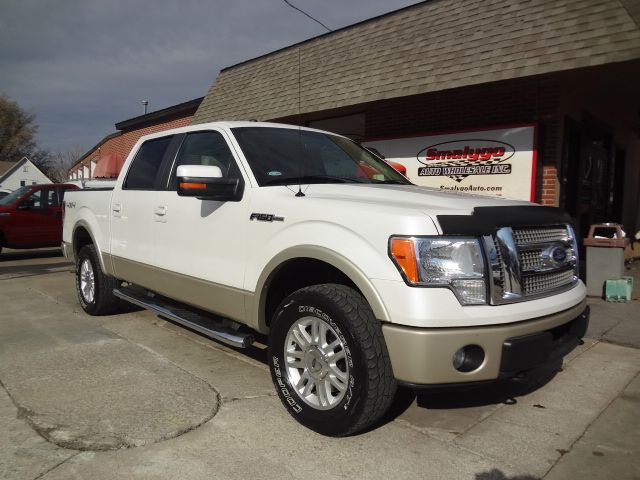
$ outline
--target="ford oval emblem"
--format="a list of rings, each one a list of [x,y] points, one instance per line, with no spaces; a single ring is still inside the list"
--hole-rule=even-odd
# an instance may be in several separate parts
[[[557,264],[561,264],[565,262],[567,255],[565,248],[561,247],[555,247],[551,252],[551,257]]]

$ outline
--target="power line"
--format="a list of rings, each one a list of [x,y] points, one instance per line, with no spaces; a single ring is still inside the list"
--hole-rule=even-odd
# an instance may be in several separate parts
[[[332,32],[333,30],[329,28],[321,22],[307,13],[301,9],[297,7],[292,4],[287,0],[283,0],[285,4],[298,11],[317,23],[324,27],[327,31]]]

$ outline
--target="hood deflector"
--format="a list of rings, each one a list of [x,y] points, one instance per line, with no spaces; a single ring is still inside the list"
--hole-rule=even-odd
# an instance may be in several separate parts
[[[573,224],[572,218],[564,211],[555,207],[531,206],[501,206],[499,207],[475,207],[471,215],[437,215],[438,221],[444,234],[469,235],[477,236],[494,234],[500,227],[525,227],[546,225]]]

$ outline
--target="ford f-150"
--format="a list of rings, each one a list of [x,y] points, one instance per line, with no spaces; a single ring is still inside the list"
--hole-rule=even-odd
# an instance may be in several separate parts
[[[243,348],[254,343],[254,331],[268,336],[268,358],[273,382],[283,404],[298,421],[321,434],[341,436],[372,427],[389,408],[398,385],[413,387],[470,384],[512,377],[563,357],[579,343],[589,324],[584,285],[578,278],[577,242],[569,217],[560,210],[525,202],[466,195],[416,186],[379,158],[345,137],[309,128],[256,122],[217,122],[170,130],[141,138],[129,155],[113,189],[70,191],[66,197],[63,244],[67,257],[75,261],[78,298],[83,310],[92,315],[110,314],[124,299],[228,344]]]

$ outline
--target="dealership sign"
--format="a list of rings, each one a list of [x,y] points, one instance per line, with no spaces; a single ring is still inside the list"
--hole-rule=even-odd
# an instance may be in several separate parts
[[[507,128],[449,133],[403,138],[366,141],[363,145],[376,148],[388,160],[403,164],[407,169],[407,175],[412,182],[418,185],[514,199],[533,200],[535,193],[535,164],[536,160],[535,125],[526,125]]]

